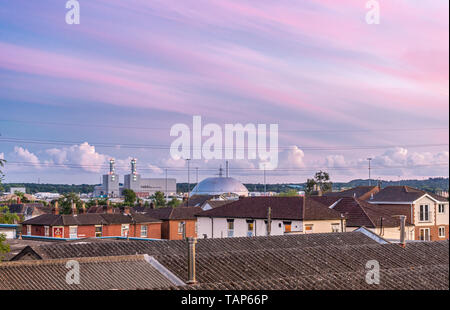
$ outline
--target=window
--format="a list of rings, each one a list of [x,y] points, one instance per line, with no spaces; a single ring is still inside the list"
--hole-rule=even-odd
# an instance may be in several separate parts
[[[313,231],[313,225],[311,224],[307,225],[305,225],[305,233],[312,233]]]
[[[228,237],[233,237],[234,233],[234,220],[232,219],[227,219],[227,233]]]
[[[445,238],[446,235],[445,228],[446,227],[442,226],[438,228],[439,236],[441,238]]]
[[[420,205],[419,221],[424,222],[428,222],[430,217],[429,214],[429,206],[427,205]]]
[[[334,234],[335,233],[340,231],[340,224],[338,223],[335,223],[331,224],[331,230]]]
[[[141,225],[141,237],[143,238],[147,238],[148,234],[148,226],[146,225]]]
[[[27,235],[31,235],[31,228],[32,226],[31,225],[27,225]]]
[[[197,236],[198,232],[198,223],[196,220],[195,225],[195,233]]]
[[[247,220],[247,235],[248,237],[252,237],[253,236],[254,226],[254,221],[252,220]]]
[[[49,237],[49,226],[45,226],[44,229],[44,233],[45,237]]]
[[[102,237],[102,225],[96,225],[95,228],[95,237]]]
[[[445,213],[445,204],[439,204],[438,207],[438,212],[442,214],[443,213]]]
[[[69,229],[69,238],[74,239],[72,238],[77,238],[77,226],[70,226]]]
[[[287,233],[291,232],[291,227],[292,223],[290,222],[283,222],[284,228],[284,233]]]
[[[129,224],[122,224],[121,231],[121,236],[124,237],[128,237],[129,231]]]
[[[423,228],[425,229],[420,229],[420,240],[425,241],[430,241],[430,229],[428,228]]]
[[[179,222],[178,225],[178,234],[183,234],[185,227],[185,222]]]

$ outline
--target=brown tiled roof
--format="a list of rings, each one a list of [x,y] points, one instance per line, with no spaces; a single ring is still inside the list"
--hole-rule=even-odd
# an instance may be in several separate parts
[[[0,290],[78,290],[145,289],[162,288],[177,285],[148,262],[148,257],[143,255],[127,256],[89,257],[76,259],[80,267],[80,284],[68,284],[66,281],[66,276],[69,270],[66,266],[68,259],[64,259],[33,261],[24,261],[0,263]]]
[[[404,214],[394,210],[371,204],[365,201],[354,198],[348,198],[346,197],[339,200],[339,202],[332,208],[335,210],[345,215],[347,227],[359,227],[364,226],[369,228],[382,227],[399,227],[400,223],[399,218],[393,216]],[[412,225],[409,220],[406,225]]]
[[[323,194],[324,196],[333,197],[352,197],[364,199],[365,198],[362,198],[375,191],[379,187],[377,186],[359,186],[353,188],[338,192],[327,192]]]
[[[182,240],[138,241],[123,241],[119,242],[115,241],[91,242],[88,239],[70,242],[56,243],[27,247],[20,253],[13,258],[13,260],[23,259],[26,257],[32,259],[50,259],[76,257],[99,256],[140,254],[156,255],[167,254],[173,254],[184,255],[186,251],[186,241]],[[338,246],[364,244],[376,244],[376,242],[362,233],[358,232],[347,232],[343,233],[335,233],[303,234],[272,236],[224,238],[212,239],[198,239],[197,248],[197,253],[250,251],[266,249],[311,248],[326,245],[334,245]]]
[[[197,207],[203,205],[204,202],[211,199],[219,197],[219,195],[194,195],[189,198],[189,205],[187,204],[187,200],[183,202],[180,206],[185,207],[189,206],[190,207],[192,206]]]
[[[108,206],[104,205],[100,205],[96,206],[91,206],[87,211],[87,213],[106,213],[107,211]],[[111,210],[109,210],[113,213],[121,213],[122,211],[117,207],[112,207],[111,205]]]
[[[215,217],[251,218],[263,219],[267,218],[268,208],[271,207],[271,215],[272,219],[292,220],[315,220],[340,219],[340,214],[324,205],[310,198],[306,198],[306,204],[304,209],[303,203],[304,197],[247,197],[234,201],[229,204],[199,213],[198,216]]]
[[[87,225],[104,225],[111,224],[140,223],[158,222],[159,220],[155,219],[143,214],[133,214],[129,215],[121,214],[111,214],[103,213],[99,214],[95,213],[86,213],[88,214],[66,215],[61,214],[57,215],[53,214],[45,214],[28,220],[23,222],[23,225],[43,225],[48,226]]]
[[[20,204],[12,204],[8,206],[9,208],[9,212],[24,215],[30,216],[34,214],[40,214],[51,213],[52,209],[50,206],[45,206],[41,203],[24,203]]]
[[[160,208],[146,211],[145,214],[153,218],[156,218],[162,220],[187,220],[191,219],[194,220],[196,219],[195,215],[203,210],[199,207],[163,207],[165,208]]]
[[[412,202],[418,199],[424,195],[427,194],[439,201],[444,202],[449,202],[446,198],[418,189],[407,186],[389,186],[376,193],[373,198],[368,201],[379,202]]]

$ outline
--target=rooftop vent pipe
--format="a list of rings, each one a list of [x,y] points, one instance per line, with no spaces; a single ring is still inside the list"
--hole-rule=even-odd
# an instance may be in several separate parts
[[[195,238],[189,237],[188,239],[187,237],[188,245],[188,279],[187,284],[194,284],[197,282],[196,279],[196,268],[195,263],[196,265],[195,250],[197,239]]]

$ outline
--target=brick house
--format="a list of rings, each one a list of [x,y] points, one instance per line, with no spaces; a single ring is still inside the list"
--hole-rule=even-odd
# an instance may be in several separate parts
[[[148,216],[162,221],[161,228],[161,238],[171,240],[180,240],[187,237],[197,237],[197,219],[195,215],[203,210],[199,207],[166,207],[164,208],[152,209],[145,212],[144,214]]]
[[[161,221],[150,217],[144,214],[132,214],[126,211],[124,214],[112,214],[108,213],[100,214],[71,214],[67,215],[61,214],[46,214],[27,220],[22,223],[22,236],[33,236],[57,238],[72,239],[98,237],[128,237],[161,239]]]
[[[425,191],[406,186],[390,186],[383,189],[367,201],[370,203],[388,209],[396,211],[399,214],[407,215],[407,221],[415,225],[415,240],[449,240],[449,203],[448,199]]]
[[[338,211],[333,210],[309,197],[300,197],[246,197],[213,209],[208,210],[197,214],[197,221],[199,237],[208,238],[241,237],[245,237],[289,234],[296,233],[313,233],[340,232],[345,230],[345,220]],[[270,225],[268,224],[270,216]]]

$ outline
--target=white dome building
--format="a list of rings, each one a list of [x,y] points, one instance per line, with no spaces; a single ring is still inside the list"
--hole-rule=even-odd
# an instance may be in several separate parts
[[[231,177],[211,177],[203,180],[197,184],[191,192],[190,196],[199,195],[227,195],[248,196],[248,190],[242,183],[235,179]]]

